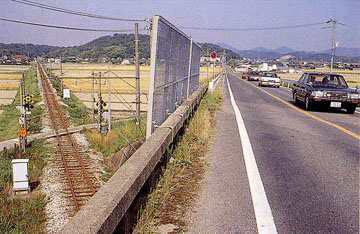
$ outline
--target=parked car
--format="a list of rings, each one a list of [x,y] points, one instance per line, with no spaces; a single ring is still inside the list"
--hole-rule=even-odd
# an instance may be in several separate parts
[[[259,78],[259,86],[270,86],[279,88],[280,86],[280,79],[277,75],[276,73],[264,72]]]
[[[258,81],[259,80],[260,74],[261,73],[257,72],[253,71],[255,72],[250,72],[248,78],[249,81],[253,81],[251,80]]]
[[[326,73],[321,73],[309,72],[303,74],[297,82],[294,82],[293,91],[293,98],[295,103],[301,102],[305,104],[305,109],[309,110],[317,106],[322,105],[333,108],[346,109],[348,114],[353,114],[356,108],[360,102],[360,86],[355,89],[349,88],[343,76],[338,74]]]
[[[248,79],[249,75],[247,72],[244,72],[242,75],[242,79]]]

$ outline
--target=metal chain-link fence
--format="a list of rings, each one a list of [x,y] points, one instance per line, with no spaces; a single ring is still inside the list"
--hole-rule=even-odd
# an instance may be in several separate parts
[[[151,46],[151,61],[150,76],[149,101],[147,123],[147,139],[152,133],[156,127],[160,126],[175,109],[194,91],[198,88],[199,84],[200,60],[201,47],[197,44],[188,36],[162,17],[157,15],[153,19],[152,23]]]

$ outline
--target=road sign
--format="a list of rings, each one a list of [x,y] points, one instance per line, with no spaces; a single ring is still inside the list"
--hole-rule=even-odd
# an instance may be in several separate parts
[[[20,138],[21,137],[25,137],[26,135],[26,129],[23,127],[21,127],[19,131]]]
[[[214,50],[213,52],[211,52],[210,56],[213,60],[214,59],[217,57],[217,54]]]
[[[63,92],[63,97],[64,99],[69,98],[71,98],[71,93],[70,89],[64,89]]]
[[[25,117],[19,117],[19,124],[21,125],[25,125]]]

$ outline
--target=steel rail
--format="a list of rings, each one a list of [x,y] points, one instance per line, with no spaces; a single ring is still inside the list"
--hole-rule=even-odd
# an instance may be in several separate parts
[[[61,159],[63,163],[67,180],[68,181],[73,201],[74,208],[76,212],[80,209],[80,205],[78,199],[80,197],[91,196],[95,194],[95,189],[87,173],[86,173],[84,164],[80,155],[78,151],[77,146],[74,142],[68,130],[68,121],[64,118],[64,114],[61,109],[59,103],[56,101],[54,92],[52,90],[51,86],[43,69],[38,61],[38,67],[42,86],[44,91],[44,95],[52,126],[55,131],[58,144],[58,148],[61,155]],[[76,175],[74,175],[75,169],[80,169],[83,182],[85,182],[87,186],[87,190],[85,190],[86,195],[77,195],[77,193],[85,193],[83,192],[77,192],[75,186],[75,179]],[[75,157],[69,160],[66,155],[63,148],[67,144],[62,142],[61,137],[58,133],[58,129],[65,129],[66,133],[66,138]],[[74,166],[70,166],[68,165],[74,158],[78,165]],[[73,168],[73,170],[70,169]]]

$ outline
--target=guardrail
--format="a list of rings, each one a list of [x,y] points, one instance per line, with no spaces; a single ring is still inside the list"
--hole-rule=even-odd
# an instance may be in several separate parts
[[[286,79],[280,79],[280,86],[288,88],[292,89],[291,88],[293,87],[293,83],[297,81],[298,80]]]
[[[198,89],[173,112],[162,125],[158,127],[155,131],[133,155],[99,190],[88,202],[64,227],[60,233],[72,234],[73,233],[112,233],[120,222],[157,165],[165,153],[179,131],[181,129],[193,110],[199,103],[202,97],[208,89],[208,85],[203,85]]]
[[[213,92],[216,88],[219,82],[225,75],[225,73],[221,73],[218,77],[214,79],[209,82],[209,88],[208,88],[210,92]]]

